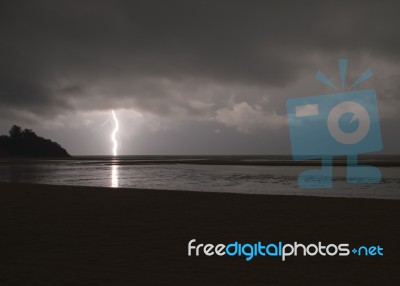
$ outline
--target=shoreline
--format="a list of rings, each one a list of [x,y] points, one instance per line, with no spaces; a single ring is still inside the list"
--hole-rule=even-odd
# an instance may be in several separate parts
[[[397,242],[400,235],[400,201],[351,198],[330,198],[295,196],[276,196],[197,192],[42,185],[0,183],[0,264],[5,274],[2,278],[6,285],[153,285],[158,284],[191,285],[293,285],[293,280],[308,285],[394,285],[399,281],[400,247]],[[311,243],[317,242],[383,245],[384,257],[293,257],[284,262],[274,258],[256,257],[250,263],[241,257],[187,257],[187,244],[192,239],[196,239],[198,243],[214,243],[272,241]]]
[[[151,192],[155,194],[163,193],[178,193],[182,194],[191,193],[209,195],[216,195],[231,196],[229,195],[239,196],[277,197],[281,199],[289,197],[290,198],[309,198],[326,199],[330,200],[335,199],[366,200],[389,201],[400,201],[400,199],[387,198],[383,197],[380,198],[376,197],[355,197],[345,196],[341,197],[337,196],[327,196],[307,194],[298,195],[292,194],[275,194],[267,193],[263,194],[257,193],[221,192],[213,191],[196,191],[192,190],[170,189],[158,189],[127,187],[96,186],[84,185],[64,185],[58,184],[36,183],[27,183],[5,182],[0,182],[0,190],[7,187],[16,188],[16,187],[25,189],[31,187],[36,190],[52,188],[53,189],[73,191],[103,191],[112,192],[116,191],[129,192],[144,192],[146,193]]]

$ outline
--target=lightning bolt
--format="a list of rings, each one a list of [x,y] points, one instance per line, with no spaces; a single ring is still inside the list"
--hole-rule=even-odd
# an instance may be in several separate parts
[[[118,142],[116,138],[117,132],[118,134],[119,126],[119,122],[113,109],[112,111],[112,117],[115,123],[115,127],[111,135],[111,139],[113,143],[113,149],[112,147],[113,155],[116,156],[117,156]]]
[[[108,117],[106,121],[101,125],[101,128],[105,126],[107,123],[108,125],[108,123],[110,120],[110,115],[108,115]]]

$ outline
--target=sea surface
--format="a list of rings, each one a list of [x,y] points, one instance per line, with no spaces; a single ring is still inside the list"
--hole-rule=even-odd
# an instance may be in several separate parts
[[[297,176],[302,170],[318,168],[319,162],[315,161],[300,163],[293,162],[289,156],[123,156],[117,157],[94,156],[90,157],[75,157],[64,160],[8,160],[4,159],[0,161],[0,182],[34,183],[64,185],[97,186],[119,188],[117,187],[152,189],[178,190],[208,192],[221,192],[255,194],[290,195],[334,197],[348,197],[394,199],[400,199],[400,157],[396,156],[362,157],[360,162],[379,166],[383,176],[381,184],[347,184],[346,179],[346,171],[345,162],[342,158],[335,161],[334,174],[334,185],[332,189],[299,189],[297,182]]]

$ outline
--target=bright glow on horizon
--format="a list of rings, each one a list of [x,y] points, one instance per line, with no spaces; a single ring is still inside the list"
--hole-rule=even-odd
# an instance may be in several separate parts
[[[112,130],[111,139],[113,143],[113,146],[112,151],[114,156],[117,156],[118,143],[116,137],[117,134],[119,129],[119,123],[115,113],[113,109],[112,112],[112,116],[115,123],[115,127],[113,131]]]

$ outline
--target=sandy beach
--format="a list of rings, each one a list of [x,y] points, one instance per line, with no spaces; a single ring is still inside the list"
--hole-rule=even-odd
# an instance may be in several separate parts
[[[250,195],[154,190],[123,189],[0,183],[0,285],[216,285],[396,285],[400,280],[399,268],[400,264],[400,200],[349,199],[283,196]],[[293,257],[284,262],[275,257],[256,257],[248,263],[243,257],[211,256],[187,257],[187,243],[194,238],[200,243],[215,243],[273,241],[312,243],[320,241],[328,243],[378,244],[384,246],[384,257]]]

